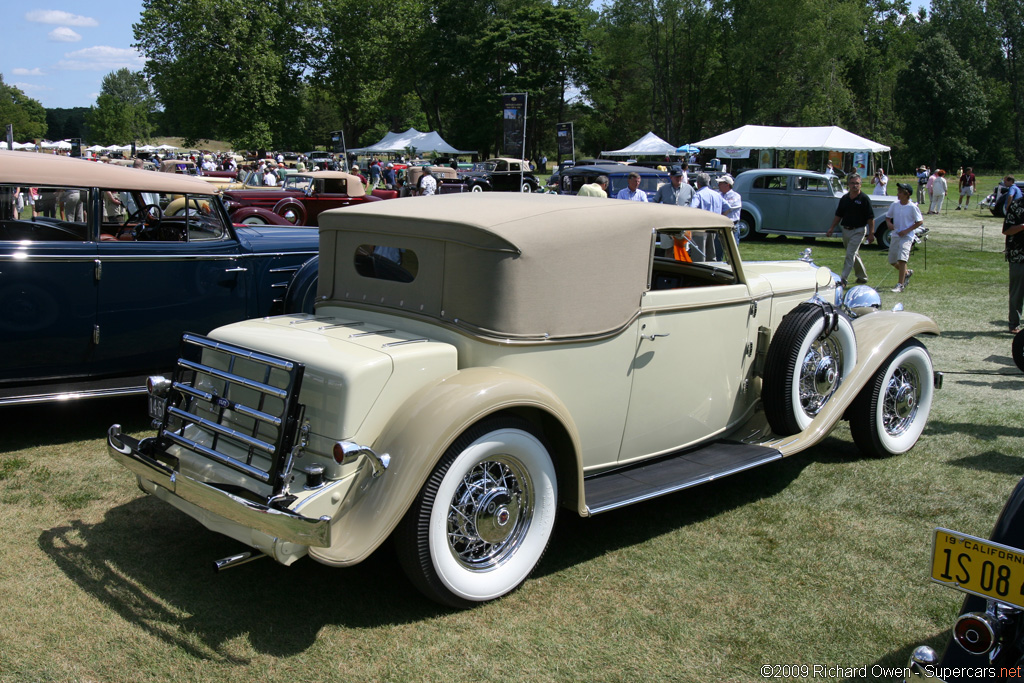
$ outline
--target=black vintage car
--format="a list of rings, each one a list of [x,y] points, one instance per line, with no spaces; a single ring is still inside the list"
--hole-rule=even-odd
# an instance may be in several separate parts
[[[473,192],[498,191],[531,193],[541,191],[541,186],[530,167],[529,163],[524,160],[505,158],[497,158],[473,164],[472,168],[464,171],[460,169],[459,174],[464,180],[467,190]]]
[[[0,406],[88,396],[108,396],[144,392],[146,375],[173,367],[183,331],[205,332],[227,323],[292,310],[285,302],[299,296],[311,310],[307,288],[299,295],[293,288],[297,270],[318,253],[317,229],[233,226],[215,187],[200,179],[172,173],[157,173],[77,159],[25,152],[0,151]]]
[[[1024,478],[1014,489],[997,520],[989,539],[981,539],[943,528],[934,529],[930,574],[933,581],[967,593],[959,615],[953,626],[952,635],[941,657],[929,646],[920,646],[912,653],[909,667],[929,680],[966,680],[963,676],[977,677],[983,675],[1000,680],[1016,677],[1005,672],[1019,671],[1024,662]]]

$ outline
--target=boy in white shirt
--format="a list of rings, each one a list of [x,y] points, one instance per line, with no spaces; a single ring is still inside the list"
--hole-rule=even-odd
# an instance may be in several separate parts
[[[887,211],[886,216],[887,227],[891,232],[889,252],[889,263],[897,269],[898,275],[898,283],[891,291],[895,293],[900,293],[904,291],[914,270],[908,270],[907,265],[914,240],[915,230],[923,224],[923,218],[918,205],[910,201],[912,194],[912,188],[907,184],[899,182],[897,192],[898,202],[894,202]]]

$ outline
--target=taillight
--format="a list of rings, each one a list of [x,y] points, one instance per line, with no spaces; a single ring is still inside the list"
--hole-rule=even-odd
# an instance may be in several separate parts
[[[146,385],[147,393],[158,398],[165,398],[172,384],[170,380],[162,376],[149,376],[146,381]]]
[[[994,646],[999,637],[1000,627],[999,622],[989,615],[984,613],[968,613],[959,617],[954,626],[953,633],[954,640],[969,653],[977,655],[988,653]]]

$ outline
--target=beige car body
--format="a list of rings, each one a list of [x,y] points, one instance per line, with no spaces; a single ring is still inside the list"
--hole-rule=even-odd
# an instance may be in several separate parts
[[[932,320],[914,313],[880,311],[854,319],[857,363],[822,409],[801,432],[780,438],[770,432],[761,405],[763,366],[773,333],[790,310],[814,297],[833,302],[837,291],[832,272],[803,261],[742,263],[726,218],[694,209],[572,197],[465,194],[376,203],[327,212],[321,216],[320,273],[315,314],[250,320],[214,330],[213,339],[305,364],[300,400],[310,432],[294,471],[313,463],[324,467],[325,486],[311,490],[292,484],[288,524],[229,500],[213,505],[200,488],[212,481],[247,485],[245,477],[208,463],[175,445],[170,452],[179,459],[175,475],[136,458],[119,430],[110,435],[111,454],[138,474],[141,486],[212,528],[288,564],[307,553],[322,563],[341,567],[361,562],[393,533],[446,451],[469,428],[494,415],[516,415],[544,434],[559,481],[559,505],[585,517],[600,511],[588,497],[587,478],[642,464],[726,438],[766,446],[787,457],[823,440],[894,350],[913,336],[939,333]],[[690,264],[656,256],[664,234],[692,236],[695,230],[717,233],[726,255],[722,262]],[[412,283],[366,276],[358,264],[374,247],[397,248],[414,274]],[[331,455],[334,443],[363,444],[368,449],[338,463]],[[679,275],[691,286],[658,288]],[[385,470],[369,453],[389,455]]]

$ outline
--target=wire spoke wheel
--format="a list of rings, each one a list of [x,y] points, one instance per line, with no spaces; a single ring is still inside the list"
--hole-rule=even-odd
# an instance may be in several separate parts
[[[504,455],[495,459],[479,463],[462,479],[451,502],[447,520],[447,532],[449,545],[453,554],[463,566],[476,570],[489,569],[502,563],[504,558],[516,552],[529,528],[533,510],[532,487],[528,473],[522,464],[512,456]]]

